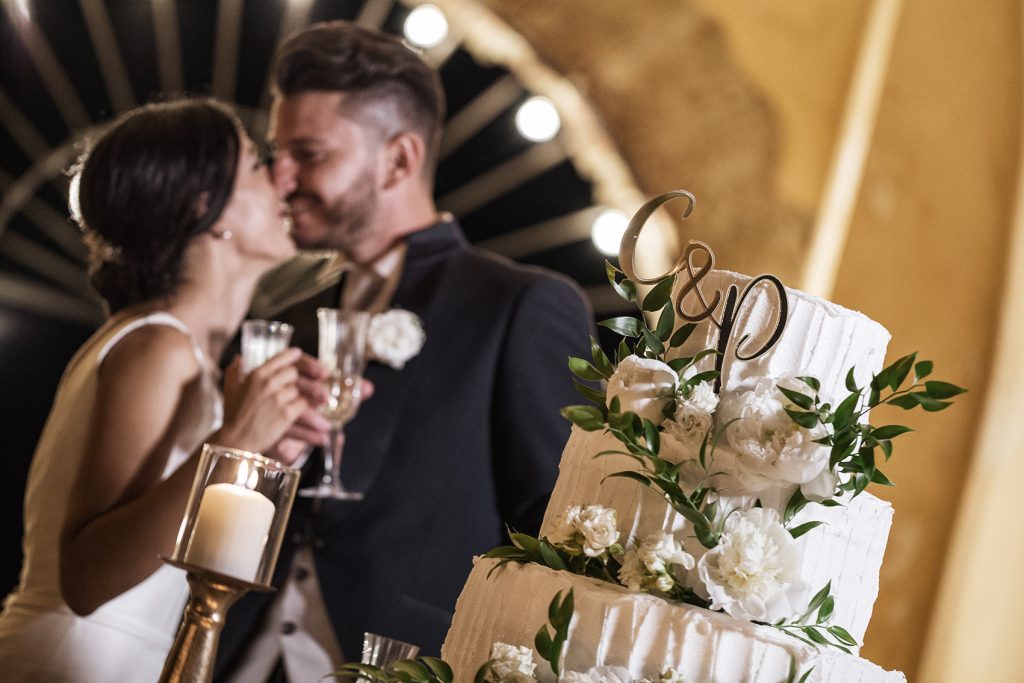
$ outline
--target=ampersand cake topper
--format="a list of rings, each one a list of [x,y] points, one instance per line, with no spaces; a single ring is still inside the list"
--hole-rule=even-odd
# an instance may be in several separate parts
[[[643,227],[656,210],[668,202],[678,198],[687,198],[688,204],[681,216],[684,220],[692,213],[696,203],[695,196],[684,190],[675,190],[656,196],[645,203],[632,218],[623,236],[620,247],[620,267],[628,279],[637,284],[654,284],[685,271],[686,279],[676,293],[673,304],[676,312],[686,321],[696,324],[707,319],[719,329],[715,367],[719,374],[715,382],[715,393],[721,392],[723,364],[739,312],[747,301],[749,296],[760,283],[765,282],[774,287],[778,297],[774,327],[766,342],[757,351],[745,356],[742,349],[752,335],[746,331],[735,345],[733,352],[739,361],[748,361],[760,357],[779,341],[788,320],[788,301],[786,291],[780,280],[773,275],[763,274],[751,279],[741,292],[736,284],[730,284],[724,293],[717,289],[709,303],[700,283],[714,270],[715,256],[708,244],[695,240],[690,240],[670,270],[661,276],[653,278],[640,278],[635,269],[635,257],[636,245]],[[703,255],[703,261],[698,264],[694,259]],[[687,300],[692,302],[687,310]]]

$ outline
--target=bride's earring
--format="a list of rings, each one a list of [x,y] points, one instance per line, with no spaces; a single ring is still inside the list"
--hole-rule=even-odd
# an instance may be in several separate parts
[[[230,229],[226,229],[220,232],[212,232],[211,234],[214,239],[223,240],[230,240],[232,237],[232,233]]]

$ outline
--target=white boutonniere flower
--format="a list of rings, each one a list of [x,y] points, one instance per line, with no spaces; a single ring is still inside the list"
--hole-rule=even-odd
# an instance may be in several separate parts
[[[401,309],[393,309],[372,316],[369,326],[367,343],[370,358],[387,365],[396,370],[402,370],[405,364],[419,353],[425,341],[426,335],[420,318],[412,312]]]

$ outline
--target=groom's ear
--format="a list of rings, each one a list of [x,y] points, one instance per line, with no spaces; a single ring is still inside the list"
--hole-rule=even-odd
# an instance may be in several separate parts
[[[421,175],[425,159],[426,147],[422,138],[414,132],[402,132],[395,135],[387,144],[387,167],[384,186],[389,189],[412,177],[417,177]]]

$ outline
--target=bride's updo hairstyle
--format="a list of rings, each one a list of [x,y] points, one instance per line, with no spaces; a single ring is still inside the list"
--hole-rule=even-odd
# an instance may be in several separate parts
[[[242,128],[232,110],[214,100],[189,100],[146,105],[123,115],[100,134],[80,160],[72,183],[70,200],[72,213],[81,225],[90,254],[90,281],[112,313],[134,304],[173,294],[182,281],[183,253],[192,239],[210,230],[230,198],[236,174]]]

